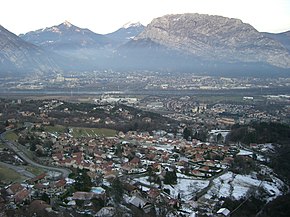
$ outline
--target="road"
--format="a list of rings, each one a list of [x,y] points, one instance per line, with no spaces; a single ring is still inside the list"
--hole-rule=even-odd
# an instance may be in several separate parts
[[[9,168],[15,171],[23,176],[24,176],[30,179],[35,177],[35,175],[21,167],[22,166],[17,166],[9,164],[2,162],[0,162],[0,164],[1,166]]]
[[[69,169],[53,167],[49,166],[42,165],[38,163],[37,163],[29,158],[24,152],[19,149],[17,144],[13,142],[8,141],[4,138],[5,134],[9,131],[3,132],[5,133],[0,134],[0,138],[2,141],[4,143],[11,149],[23,160],[29,164],[30,164],[35,167],[41,168],[48,171],[52,171],[61,173],[64,178],[67,178],[68,176],[71,172]]]

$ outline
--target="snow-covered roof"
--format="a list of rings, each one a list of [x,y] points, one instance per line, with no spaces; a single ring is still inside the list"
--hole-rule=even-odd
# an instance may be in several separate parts
[[[135,206],[138,207],[142,207],[146,204],[146,200],[138,196],[134,196],[129,200],[129,204],[130,203]]]
[[[217,213],[218,214],[223,214],[224,216],[228,216],[230,214],[230,210],[226,208],[222,208],[218,210]]]

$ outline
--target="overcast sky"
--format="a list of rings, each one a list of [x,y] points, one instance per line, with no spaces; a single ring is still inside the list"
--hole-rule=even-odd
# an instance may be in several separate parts
[[[135,22],[139,21],[146,26],[153,18],[168,14],[185,13],[201,13],[213,15],[220,15],[232,18],[236,18],[240,19],[244,22],[250,24],[260,31],[273,32],[281,32],[290,30],[290,0],[0,0],[1,11],[0,16],[0,25],[16,34],[24,33],[35,30],[60,24],[66,20],[77,26],[84,28],[88,28],[94,32],[103,34],[115,31],[129,21]]]

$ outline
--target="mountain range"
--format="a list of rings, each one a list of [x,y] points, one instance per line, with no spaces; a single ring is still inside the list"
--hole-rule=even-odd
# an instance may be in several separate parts
[[[259,32],[252,26],[237,19],[201,14],[177,14],[173,15],[166,15],[152,20],[150,24],[145,27],[139,23],[130,23],[111,33],[103,35],[95,33],[87,29],[80,28],[66,21],[59,25],[30,32],[17,36],[0,26],[0,59],[1,63],[0,70],[1,75],[16,73],[23,75],[33,73],[42,74],[54,72],[66,73],[72,71],[112,69],[119,70],[155,70],[175,72],[185,72],[209,74],[227,73],[234,76],[240,74],[245,75],[245,73],[263,75],[268,74],[275,75],[283,73],[289,76],[290,62],[290,32],[276,34]]]

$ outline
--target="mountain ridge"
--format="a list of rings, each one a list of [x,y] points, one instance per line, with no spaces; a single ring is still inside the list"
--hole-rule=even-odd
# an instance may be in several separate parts
[[[74,25],[67,21],[64,21],[63,23],[54,26],[36,30],[28,32],[29,33],[18,35],[24,40],[37,45],[41,47],[53,50],[78,49],[85,48],[101,48],[110,44],[110,40],[103,35],[95,33],[87,28],[81,28]]]
[[[288,68],[290,67],[290,55],[279,42],[266,37],[255,29],[249,24],[244,24],[241,20],[213,15],[195,14],[191,14],[182,14],[166,15],[155,19],[149,24],[147,26],[143,32],[137,36],[134,40],[136,40],[148,38],[155,42],[176,50],[181,50],[192,55],[201,57],[208,60],[224,60],[236,62],[240,61],[245,62],[264,62],[277,67]]]
[[[18,74],[21,76],[27,75],[30,73],[36,75],[42,75],[43,73],[52,72],[59,70],[54,60],[51,55],[40,48],[30,43],[23,40],[13,33],[6,29],[0,24],[0,60],[1,64],[0,71],[2,75],[2,73],[9,74],[14,74],[12,75]]]
[[[132,39],[138,35],[144,30],[145,26],[144,26],[139,22],[136,23],[130,22],[127,23],[122,26],[122,27],[111,33],[104,35],[111,39],[115,42],[115,46],[119,46],[128,42]]]
[[[48,64],[55,67],[50,67],[64,72],[75,71],[112,69],[119,70],[155,70],[177,72],[182,71],[194,73],[211,74],[227,73],[233,75],[254,72],[259,75],[268,74],[285,73],[290,67],[290,53],[287,46],[290,37],[285,33],[282,40],[278,38],[276,34],[258,32],[254,27],[237,19],[213,15],[186,13],[188,14],[179,14],[167,15],[153,19],[146,27],[139,23],[130,23],[125,25],[113,32],[105,35],[95,33],[88,29],[78,27],[66,21],[60,24],[19,35],[23,43],[24,39],[29,45],[40,52],[40,56],[53,57],[45,60]],[[10,62],[8,67],[21,70],[21,62],[29,61],[23,57],[14,62]],[[7,56],[14,58],[14,53],[6,52]],[[0,70],[5,71],[3,65],[2,63]],[[6,51],[2,49],[2,57]],[[23,69],[28,68],[23,65]],[[42,71],[47,71],[44,67]]]

